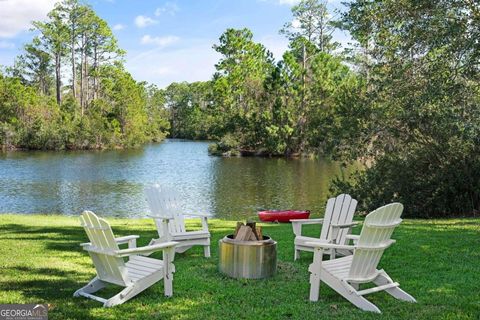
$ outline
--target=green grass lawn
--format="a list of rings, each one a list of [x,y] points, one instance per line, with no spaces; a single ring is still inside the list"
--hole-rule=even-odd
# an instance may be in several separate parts
[[[293,263],[293,236],[290,224],[263,224],[264,232],[278,241],[278,272],[273,278],[266,280],[234,280],[221,275],[217,270],[217,243],[222,236],[231,232],[235,225],[234,221],[211,220],[209,224],[212,235],[212,258],[204,259],[202,247],[193,248],[183,254],[177,254],[175,260],[174,295],[170,298],[163,297],[163,283],[159,282],[123,305],[112,308],[103,308],[100,303],[83,298],[73,298],[73,292],[88,282],[96,274],[87,252],[82,251],[78,244],[88,239],[75,217],[39,215],[31,216],[0,215],[0,303],[50,303],[50,319],[292,319],[319,319],[323,318],[356,319],[480,319],[480,219],[430,220],[405,220],[393,235],[398,242],[387,250],[380,264],[401,287],[416,298],[418,303],[414,304],[398,301],[384,292],[366,296],[382,310],[382,315],[360,311],[324,284],[320,289],[321,299],[315,303],[309,302],[309,274],[307,269],[313,255],[305,252],[299,261]],[[153,222],[147,219],[108,219],[116,236],[140,234],[139,245],[146,245],[156,234]],[[187,223],[193,229],[201,227],[193,220]],[[315,234],[315,229],[308,226],[306,234]],[[105,294],[112,294],[116,288],[109,288]]]

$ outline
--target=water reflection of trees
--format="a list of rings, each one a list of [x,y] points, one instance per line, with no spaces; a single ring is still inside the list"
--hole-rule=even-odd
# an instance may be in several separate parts
[[[0,212],[21,213],[51,213],[76,214],[88,208],[101,215],[142,216],[148,211],[143,194],[143,185],[153,183],[159,183],[180,193],[180,206],[187,215],[195,212],[210,213],[223,218],[256,216],[256,210],[275,208],[310,209],[316,215],[323,213],[329,180],[341,170],[337,164],[323,160],[268,158],[226,158],[208,157],[206,142],[182,142],[169,140],[161,144],[153,144],[138,150],[116,150],[101,152],[22,152],[5,155],[0,164]]]
[[[259,209],[309,209],[316,215],[323,214],[326,199],[328,195],[328,187],[330,179],[341,172],[341,168],[337,163],[325,160],[297,159],[289,159],[277,158],[273,159],[261,158],[227,158],[216,162],[214,168],[213,194],[212,205],[215,214],[220,217],[245,217],[254,216]]]

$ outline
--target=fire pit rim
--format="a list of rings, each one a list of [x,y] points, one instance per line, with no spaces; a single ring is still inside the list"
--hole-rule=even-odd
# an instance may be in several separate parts
[[[265,239],[261,240],[241,241],[233,239],[234,234],[230,234],[225,236],[220,240],[224,242],[236,245],[261,246],[273,244],[276,244],[276,241],[275,241],[268,236],[264,235],[263,238]]]

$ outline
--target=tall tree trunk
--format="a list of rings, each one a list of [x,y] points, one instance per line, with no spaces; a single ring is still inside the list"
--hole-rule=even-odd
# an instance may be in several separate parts
[[[74,98],[76,98],[76,72],[75,53],[75,24],[72,25],[71,36],[71,53],[72,73],[72,93]]]
[[[85,36],[83,33],[82,36],[81,52],[80,61],[80,98],[81,114],[82,118],[84,114],[84,88],[83,84],[84,80],[84,70],[83,72],[84,66],[84,57],[83,59],[85,52],[84,53],[85,41]]]
[[[89,84],[88,67],[88,62],[87,55],[85,52],[85,63],[84,61],[85,69],[85,108],[87,108],[89,103]]]
[[[324,20],[322,15],[320,18],[320,28],[319,32],[320,50],[321,52],[325,52],[325,48],[324,33]]]
[[[40,92],[42,95],[46,95],[46,86],[45,81],[43,75],[40,75],[39,78],[39,82]]]
[[[94,100],[97,99],[97,65],[98,61],[97,50],[97,44],[95,44],[94,47],[94,57],[93,68],[94,72],[93,83],[93,98]]]
[[[305,113],[305,101],[306,79],[306,69],[307,55],[305,43],[303,44],[302,61],[302,65],[303,69],[302,76],[302,83],[301,104],[301,109],[299,121],[299,139],[300,137],[299,145],[298,147],[300,152],[303,151],[304,145],[304,135]],[[310,35],[309,38],[310,40]]]
[[[56,85],[56,96],[57,104],[60,105],[61,103],[61,58],[60,53],[56,53],[55,58],[55,65]]]

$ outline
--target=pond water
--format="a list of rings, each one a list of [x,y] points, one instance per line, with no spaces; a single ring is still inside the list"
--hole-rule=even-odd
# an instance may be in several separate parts
[[[181,204],[186,214],[194,212],[209,213],[219,218],[245,218],[254,216],[259,209],[309,209],[316,215],[323,213],[330,179],[336,175],[347,174],[337,163],[320,159],[246,158],[222,158],[209,156],[207,151],[208,143],[179,140],[167,140],[162,143],[148,145],[141,149],[133,150],[58,152],[18,152],[0,153],[0,213],[55,213],[75,215],[88,208],[101,215],[128,217],[142,217],[149,213],[143,193],[143,185],[158,183],[178,191],[181,196]]]

